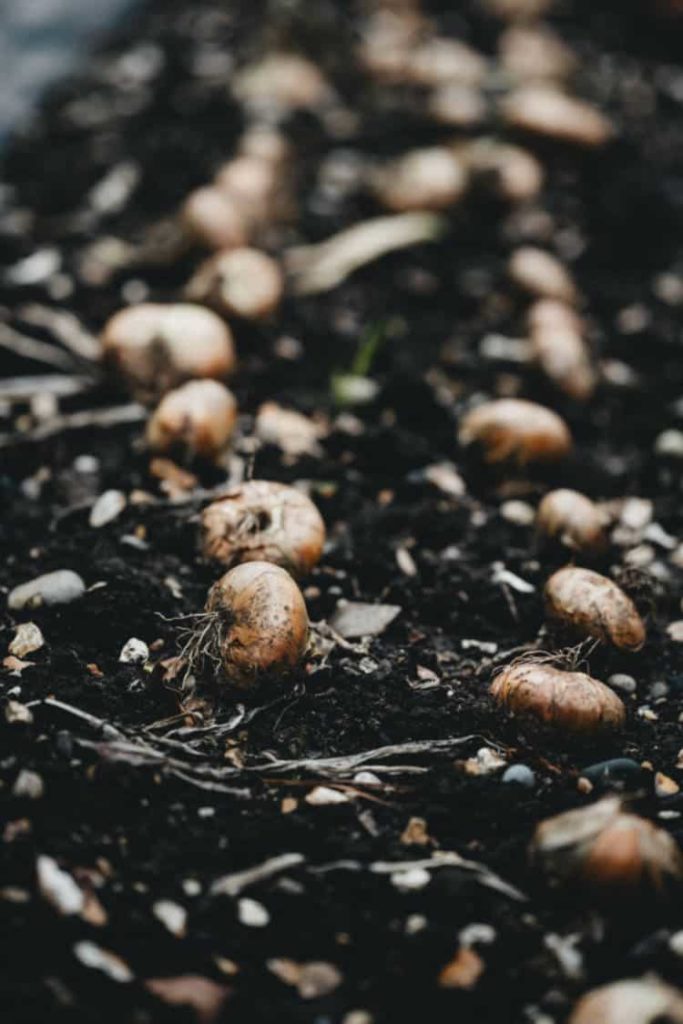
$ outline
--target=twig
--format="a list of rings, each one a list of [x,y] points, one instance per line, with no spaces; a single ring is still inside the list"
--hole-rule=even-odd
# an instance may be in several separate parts
[[[31,338],[19,332],[5,323],[0,323],[0,348],[3,348],[24,359],[49,365],[67,372],[73,372],[76,363],[72,355],[48,343]]]
[[[97,717],[74,706],[50,697],[30,702],[29,707],[40,706],[46,706],[55,708],[86,722],[92,727],[111,739],[118,738],[123,738],[124,734],[115,726],[103,719]]]
[[[418,860],[398,862],[376,862],[371,864],[369,868],[371,872],[378,874],[392,874],[415,869],[432,870],[443,867],[457,867],[477,874],[481,883],[506,895],[513,899],[520,901],[526,901],[526,895],[491,871],[487,866],[479,862],[462,858],[459,854],[453,851],[437,851],[431,858]]]
[[[28,400],[39,394],[50,394],[56,397],[66,397],[84,392],[91,389],[94,385],[93,380],[89,378],[60,374],[47,374],[43,375],[31,375],[6,378],[0,381],[0,399],[8,401],[21,402]]]
[[[355,225],[320,243],[292,248],[284,253],[285,268],[290,276],[293,293],[301,295],[314,294],[329,290],[341,283],[357,269],[393,251],[420,243],[434,240],[443,231],[445,222],[442,217],[426,212],[411,212],[402,214],[374,218]]]
[[[299,866],[305,862],[304,856],[300,853],[285,853],[267,860],[259,865],[221,877],[212,884],[210,890],[211,895],[223,895],[233,897],[238,895],[247,888],[257,883],[273,877],[293,867]]]
[[[17,312],[17,317],[21,320],[34,326],[47,329],[66,347],[75,355],[89,362],[98,362],[102,352],[102,346],[96,337],[84,328],[76,316],[69,312],[41,305],[36,302],[22,307]]]
[[[141,422],[146,419],[147,414],[144,408],[135,402],[125,405],[85,411],[56,417],[24,433],[16,433],[0,435],[0,448],[12,447],[27,442],[36,443],[70,430],[78,430],[90,427],[104,428]]]
[[[387,758],[408,754],[417,755],[425,753],[445,753],[476,738],[473,734],[467,736],[447,739],[415,741],[376,748],[351,755],[322,758],[310,758],[298,760],[279,760],[275,758],[262,764],[247,766],[250,771],[267,770],[271,772],[302,770],[312,771],[324,776],[333,776],[351,771],[361,766],[367,766],[369,762],[382,761]],[[392,771],[392,766],[374,766],[375,770]]]

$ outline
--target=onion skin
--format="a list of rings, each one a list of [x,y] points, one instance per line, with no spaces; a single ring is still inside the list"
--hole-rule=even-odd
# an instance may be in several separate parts
[[[683,877],[683,856],[675,840],[666,832],[648,820],[622,810],[621,801],[616,797],[608,797],[589,806],[557,815],[542,822],[536,828],[530,850],[531,857],[552,880],[568,885],[575,885],[609,897],[629,893],[645,895],[662,895],[670,883],[680,882]]]
[[[157,453],[169,453],[178,448],[182,448],[185,454],[210,459],[215,458],[225,450],[233,434],[237,418],[237,404],[231,392],[216,380],[198,380],[189,382],[165,395],[147,423],[147,441],[150,448]]]
[[[646,638],[646,630],[642,619],[631,599],[611,580],[591,570],[566,566],[551,576],[546,585],[544,594],[547,617],[570,628],[579,635],[595,637],[620,649],[634,652],[643,648]]]
[[[557,540],[574,551],[590,556],[599,555],[606,550],[608,543],[599,510],[593,501],[579,492],[568,489],[556,489],[545,495],[538,506],[536,523],[539,534],[548,539]]]
[[[216,613],[215,642],[221,658],[223,672],[230,683],[241,689],[253,689],[263,679],[280,676],[295,668],[302,660],[308,643],[309,623],[303,595],[292,578],[284,569],[266,562],[253,561],[236,566],[217,581],[210,590],[206,606],[207,613]]]
[[[322,555],[325,538],[325,526],[319,512],[311,500],[295,488],[274,482],[253,480],[241,485],[225,496],[207,506],[201,515],[201,547],[203,556],[228,568],[239,563],[251,561],[264,561],[279,565],[295,575],[304,575],[318,563]]]
[[[122,310],[111,317],[104,327],[101,338],[105,358],[124,379],[133,393],[143,400],[149,400],[192,378],[224,379],[234,370],[236,361],[234,342],[230,328],[214,313],[200,306],[187,303],[168,304],[142,303]]]
[[[533,718],[562,733],[574,736],[591,736],[620,729],[625,721],[625,708],[619,697],[606,685],[583,673],[563,671],[548,665],[522,662],[504,669],[495,679],[490,689],[491,694],[496,702],[516,716]]]
[[[655,978],[622,980],[590,991],[577,1002],[567,1024],[664,1024],[683,1024],[683,996],[679,991]]]
[[[485,461],[493,464],[501,462],[515,462],[522,466],[535,462],[552,462],[560,460],[568,454],[572,445],[571,433],[565,423],[556,413],[536,403],[519,399],[498,399],[481,405],[466,414],[462,420],[459,431],[459,441],[464,446],[477,442],[483,447]]]

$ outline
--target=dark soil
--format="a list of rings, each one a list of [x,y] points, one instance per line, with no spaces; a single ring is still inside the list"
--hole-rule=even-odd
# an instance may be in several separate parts
[[[654,519],[671,537],[683,537],[680,460],[653,454],[661,431],[681,427],[683,374],[679,313],[656,282],[680,265],[683,214],[680,31],[653,18],[649,5],[564,3],[556,22],[582,58],[577,90],[607,109],[620,131],[607,151],[585,155],[553,146],[538,146],[549,172],[541,206],[552,215],[552,243],[576,253],[573,269],[586,299],[596,352],[631,369],[627,383],[605,383],[586,408],[562,399],[529,368],[483,358],[478,344],[487,333],[522,336],[524,305],[502,273],[509,249],[522,235],[521,219],[475,195],[460,206],[442,242],[385,258],[326,296],[288,302],[273,326],[237,331],[242,365],[235,386],[248,436],[252,415],[265,398],[332,418],[322,457],[289,461],[274,447],[257,452],[255,476],[308,482],[330,530],[324,562],[305,584],[312,621],[328,618],[340,597],[401,605],[401,615],[364,653],[339,648],[254,700],[259,713],[229,734],[206,734],[197,748],[211,767],[347,754],[410,741],[470,737],[447,753],[403,754],[393,761],[422,768],[420,773],[379,774],[381,785],[360,782],[346,805],[313,807],[303,799],[322,779],[314,768],[279,773],[239,771],[224,781],[241,795],[203,790],[158,766],[113,758],[106,733],[41,699],[51,696],[141,739],[157,741],[168,727],[144,728],[178,714],[178,693],[160,672],[119,664],[119,650],[131,636],[153,643],[153,663],[178,654],[180,617],[200,611],[214,574],[197,556],[195,515],[202,499],[173,504],[149,474],[139,426],[63,431],[42,442],[21,437],[27,409],[15,407],[3,428],[0,586],[5,590],[50,569],[74,568],[92,589],[77,604],[30,612],[47,640],[20,678],[3,669],[2,697],[32,704],[33,725],[1,725],[3,970],[1,1006],[7,1022],[193,1020],[190,1010],[167,1008],[145,991],[145,979],[197,973],[232,989],[221,1019],[240,1022],[548,1021],[563,1022],[578,994],[600,983],[653,970],[674,982],[682,966],[667,943],[681,917],[675,904],[602,911],[581,898],[557,896],[528,865],[527,846],[535,824],[552,813],[590,801],[576,786],[582,768],[611,757],[626,756],[677,779],[683,666],[665,626],[681,617],[681,573],[655,543],[662,578],[634,591],[648,612],[648,645],[636,656],[599,649],[590,655],[590,672],[601,680],[622,671],[638,680],[624,735],[577,749],[503,718],[486,695],[496,655],[536,640],[543,626],[542,583],[567,554],[539,550],[532,527],[513,525],[499,511],[507,496],[534,501],[549,483],[576,486],[598,499],[636,495],[654,501]],[[6,154],[0,250],[8,268],[39,249],[54,248],[61,258],[60,278],[2,288],[2,304],[21,328],[20,307],[32,301],[70,309],[91,331],[141,289],[160,299],[176,297],[191,264],[143,266],[91,286],[79,275],[85,245],[102,235],[137,240],[232,152],[242,121],[222,75],[199,74],[199,52],[245,58],[263,37],[264,3],[158,0],[129,22],[82,76],[61,86]],[[345,60],[355,25],[344,4],[316,0],[314,13],[288,13],[289,31],[325,65],[359,122],[352,136],[336,140],[313,115],[296,116],[289,128],[299,151],[301,217],[290,238],[317,239],[376,211],[365,197],[332,204],[314,185],[318,163],[333,149],[394,152],[440,136],[411,112],[410,100],[385,109]],[[456,419],[475,394],[515,393],[551,405],[567,417],[577,442],[573,460],[544,476],[515,482],[485,471],[456,447]],[[400,841],[410,817],[424,818],[434,847],[482,863],[527,897],[519,902],[457,866],[435,869],[427,886],[407,893],[369,865],[429,858],[432,848]],[[34,864],[47,854],[73,875],[96,872],[107,922],[99,926],[58,914],[37,892]],[[381,387],[374,403],[338,417],[330,392],[331,373],[349,368],[363,339],[375,328],[389,333],[370,371]],[[304,856],[300,865],[244,891],[271,915],[265,928],[240,924],[236,899],[210,893],[215,879],[291,851]],[[331,995],[305,1001],[267,966],[273,958],[334,963],[344,978]],[[437,982],[471,924],[490,925],[487,942],[476,944],[485,972],[472,990],[448,990]],[[131,160],[141,176],[123,210],[102,217],[89,211],[86,194],[121,160]],[[648,769],[626,788],[634,806],[683,841],[683,794],[657,798]],[[458,763],[486,745],[534,769],[534,788],[501,783],[501,774],[469,775]],[[498,28],[465,2],[440,16],[444,29],[493,53]],[[107,487],[153,494],[98,531],[88,527],[89,505]],[[73,947],[86,939],[127,963],[135,980],[118,983],[78,960]],[[467,497],[450,499],[424,478],[427,465],[453,460],[467,483]],[[160,898],[180,903],[188,912],[186,936],[173,937],[152,912]],[[66,412],[127,401],[109,382],[61,404]],[[46,792],[36,801],[12,794],[21,769],[39,772]],[[492,579],[496,561],[535,587],[529,594],[506,589]],[[547,936],[568,940],[581,956],[576,972],[564,968]],[[5,376],[45,371],[37,364],[3,354]],[[641,328],[626,334],[620,312],[636,305],[643,313]],[[236,703],[223,693],[215,710],[218,723],[229,721]],[[398,548],[408,548],[418,572],[407,576],[395,559]],[[1,613],[3,657],[17,617]],[[282,337],[300,341],[300,358],[283,358]],[[624,569],[614,547],[597,568]],[[198,679],[199,694],[215,700],[207,680]],[[97,459],[84,473],[82,455]]]

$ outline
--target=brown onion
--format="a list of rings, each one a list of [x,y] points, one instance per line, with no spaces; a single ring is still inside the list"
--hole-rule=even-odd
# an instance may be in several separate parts
[[[243,562],[258,560],[280,565],[296,575],[304,575],[320,561],[325,539],[325,526],[318,510],[307,496],[295,488],[269,481],[252,480],[237,487],[225,496],[207,506],[201,515],[201,547],[204,556],[227,567]]]
[[[235,198],[216,186],[211,185],[198,188],[189,195],[182,207],[180,217],[182,227],[192,240],[209,249],[225,249],[243,245],[247,242],[248,226],[244,211]]]
[[[625,718],[625,708],[619,697],[603,683],[583,673],[564,671],[547,664],[522,662],[505,668],[494,680],[490,692],[497,703],[517,716],[532,717],[561,732],[581,736],[589,736],[622,728]]]
[[[208,595],[206,610],[212,618],[207,639],[207,647],[218,654],[227,681],[240,688],[250,689],[265,678],[279,676],[292,669],[302,660],[307,647],[309,626],[304,598],[291,576],[283,569],[267,562],[254,561],[236,566],[214,584]]]
[[[330,98],[330,88],[321,71],[315,64],[303,57],[293,53],[271,53],[260,61],[244,68],[237,77],[234,84],[234,92],[238,99],[252,107],[287,111],[299,109],[314,108],[323,104]]]
[[[543,821],[536,829],[530,849],[532,858],[552,880],[566,884],[573,883],[607,894],[620,894],[630,890],[652,893],[662,893],[670,882],[680,881],[683,876],[683,857],[677,843],[669,834],[646,819],[622,810],[618,797],[607,797],[588,807],[566,812]]]
[[[134,393],[144,399],[157,395],[190,378],[225,378],[235,367],[235,353],[231,330],[216,314],[198,305],[142,303],[122,310],[109,319],[102,332],[104,355],[124,378]]]
[[[511,77],[524,81],[543,79],[553,79],[562,80],[572,73],[576,62],[574,55],[556,34],[546,26],[536,25],[513,25],[502,34],[499,41],[499,56],[502,67]]]
[[[186,289],[187,298],[204,303],[225,316],[234,316],[247,320],[260,320],[269,318],[280,304],[284,290],[284,277],[280,266],[273,258],[257,249],[244,247],[218,253],[203,264],[189,282]]]
[[[564,545],[578,552],[591,555],[601,553],[608,545],[600,511],[595,503],[579,492],[569,489],[556,489],[545,495],[538,507],[536,521],[539,532],[546,537],[559,540]]]
[[[550,85],[534,84],[521,87],[513,92],[503,101],[502,108],[505,119],[511,127],[530,133],[589,148],[600,147],[609,141],[613,133],[612,125],[602,113],[588,103],[565,94]]]
[[[634,604],[618,585],[611,580],[591,570],[573,567],[566,567],[556,572],[546,583],[545,592],[546,613],[549,618],[569,627],[578,635],[595,637],[618,648],[630,651],[639,651],[646,641],[645,625]]]
[[[641,979],[627,979],[599,987],[585,994],[576,1004],[569,1018],[568,1024],[666,1024],[683,1024],[683,996],[681,992],[655,978],[646,977]]]
[[[585,401],[592,395],[597,382],[581,322],[574,310],[562,302],[549,298],[538,301],[531,307],[528,317],[533,352],[540,366],[551,381],[561,390],[576,400]]]
[[[206,379],[191,381],[166,394],[149,420],[147,428],[147,441],[153,452],[168,453],[178,448],[188,455],[213,459],[226,448],[233,434],[237,418],[237,404],[231,392],[218,381]]]
[[[234,158],[220,168],[215,179],[215,186],[233,202],[249,227],[266,223],[275,216],[279,179],[279,172],[274,164],[257,156],[242,155]]]
[[[544,169],[536,157],[521,147],[505,144],[492,140],[482,139],[462,147],[456,147],[456,152],[461,154],[467,167],[474,176],[476,181],[487,187],[499,198],[505,201],[514,203],[527,201],[537,196],[543,186],[544,178]]]
[[[412,151],[388,163],[375,174],[374,190],[377,197],[387,208],[397,212],[413,210],[428,210],[437,211],[451,207],[463,194],[467,184],[467,176],[462,164],[453,151],[445,147],[434,147]]]
[[[514,251],[508,263],[508,274],[518,287],[529,294],[542,298],[556,299],[569,304],[575,303],[577,296],[577,289],[571,276],[563,264],[554,256],[545,250],[530,246],[523,246]]]
[[[459,429],[459,442],[466,446],[476,442],[481,445],[487,462],[515,461],[521,465],[535,462],[556,461],[567,455],[572,445],[571,435],[564,421],[556,414],[543,406],[522,399],[498,399],[478,406],[464,416]]]

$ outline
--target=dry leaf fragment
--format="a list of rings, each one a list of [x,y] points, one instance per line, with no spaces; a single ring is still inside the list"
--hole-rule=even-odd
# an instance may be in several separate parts
[[[19,659],[23,659],[26,655],[38,650],[44,645],[44,638],[42,633],[38,626],[32,622],[27,622],[19,625],[16,629],[15,635],[8,647],[9,654],[14,656]]]
[[[171,978],[147,979],[144,984],[149,992],[163,1002],[170,1006],[188,1007],[193,1010],[199,1024],[212,1024],[218,1017],[224,1004],[231,994],[231,989],[212,980],[198,975],[187,974]]]
[[[470,989],[474,988],[485,969],[484,960],[473,950],[463,946],[451,961],[441,970],[438,980],[439,986],[443,988]]]
[[[33,721],[33,715],[30,709],[23,704],[15,700],[9,700],[5,706],[5,719],[8,724],[23,724],[30,725]]]
[[[338,968],[332,964],[322,961],[312,961],[304,964],[285,958],[274,958],[267,962],[268,968],[285,984],[296,987],[302,999],[318,999],[330,994],[342,983],[343,977]]]
[[[34,664],[33,662],[20,660],[12,655],[8,655],[3,660],[3,666],[12,674],[20,676],[23,671]]]
[[[428,833],[425,819],[418,817],[411,817],[408,822],[400,838],[401,843],[408,845],[416,845],[425,846],[433,842]]]
[[[401,606],[350,601],[340,602],[330,620],[330,624],[337,634],[346,639],[379,635],[389,626],[402,611]]]

